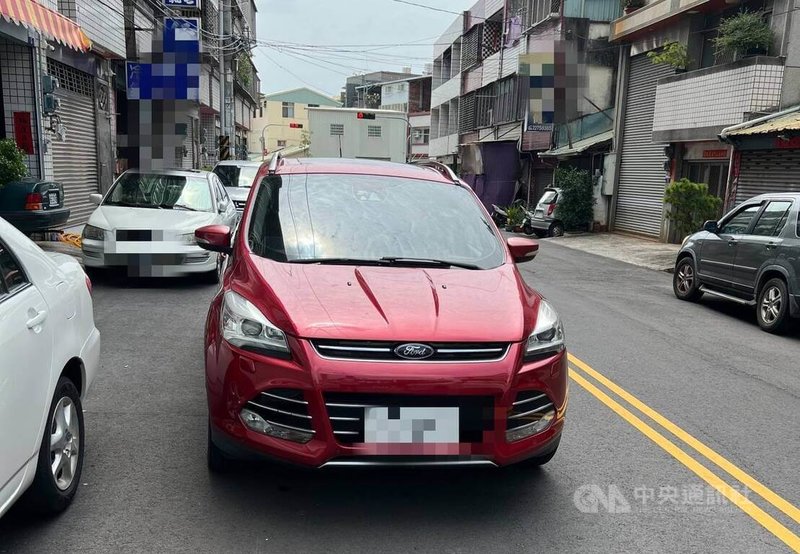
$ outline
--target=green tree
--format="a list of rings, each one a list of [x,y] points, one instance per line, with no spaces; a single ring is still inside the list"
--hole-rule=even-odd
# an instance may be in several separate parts
[[[664,45],[663,49],[648,52],[647,55],[653,64],[666,64],[676,69],[684,69],[689,65],[690,61],[688,54],[687,47],[681,43],[675,42],[671,42]]]
[[[10,139],[4,139],[0,141],[0,189],[6,184],[23,178],[29,173],[25,162],[25,153],[18,148],[14,140]]]
[[[554,185],[562,191],[556,209],[555,216],[563,222],[565,229],[572,230],[585,230],[593,218],[593,209],[595,201],[593,194],[590,176],[587,171],[571,167],[562,167],[555,170]]]
[[[696,183],[682,177],[679,181],[674,181],[667,187],[664,199],[673,208],[667,214],[667,219],[672,222],[681,236],[687,235],[701,229],[704,222],[710,219],[716,219],[723,200],[708,193],[708,185],[704,183]]]

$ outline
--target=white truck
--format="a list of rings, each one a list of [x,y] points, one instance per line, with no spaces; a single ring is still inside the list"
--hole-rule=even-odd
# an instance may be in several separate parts
[[[309,107],[308,112],[310,139],[309,157],[372,159],[406,163],[408,154],[408,119],[405,113],[397,111],[374,109],[325,107]]]

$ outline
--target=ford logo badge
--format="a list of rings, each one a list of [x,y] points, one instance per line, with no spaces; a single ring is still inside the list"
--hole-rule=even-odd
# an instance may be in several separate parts
[[[424,344],[412,343],[409,343],[400,345],[394,349],[396,355],[401,358],[411,360],[422,360],[431,357],[434,353],[434,349],[430,346]]]

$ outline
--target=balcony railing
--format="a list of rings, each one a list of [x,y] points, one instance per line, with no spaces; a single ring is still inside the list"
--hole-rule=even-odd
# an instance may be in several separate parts
[[[782,58],[770,57],[753,57],[722,65],[680,74],[660,80],[657,85],[652,139],[656,142],[667,142],[716,139],[717,135],[723,128],[745,121],[746,114],[773,111],[778,108],[780,101],[784,67]]]
[[[614,115],[615,111],[613,107],[603,111],[589,114],[568,123],[556,126],[554,134],[554,140],[556,148],[567,145],[571,142],[574,143],[587,138],[595,136],[610,130],[613,128]]]

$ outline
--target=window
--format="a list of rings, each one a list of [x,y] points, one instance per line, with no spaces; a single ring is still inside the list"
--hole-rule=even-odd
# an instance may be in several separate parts
[[[725,223],[720,230],[719,234],[734,235],[740,235],[745,233],[749,227],[753,218],[761,208],[761,204],[746,206],[738,211],[728,220]]]
[[[430,128],[414,128],[412,135],[412,144],[417,145],[424,145],[429,143],[430,135]]]
[[[226,165],[219,164],[213,170],[222,183],[224,187],[243,187],[247,188],[251,187],[259,169],[259,166],[248,166]]]
[[[285,140],[277,140],[277,147],[286,147],[287,141]]]
[[[368,128],[368,137],[373,138],[380,138],[382,135],[382,128],[381,126],[377,126],[369,125]]]
[[[788,215],[792,205],[792,201],[774,201],[769,203],[763,211],[750,234],[762,236],[775,237],[779,235],[785,226],[788,218]]]
[[[294,107],[294,103],[290,102],[282,102],[282,118],[291,118],[295,117]]]
[[[334,123],[330,124],[330,135],[333,136],[343,136],[344,134],[344,124],[337,124]]]
[[[0,299],[6,296],[14,293],[25,286],[28,282],[24,272],[21,267],[11,253],[4,244],[0,243]]]

